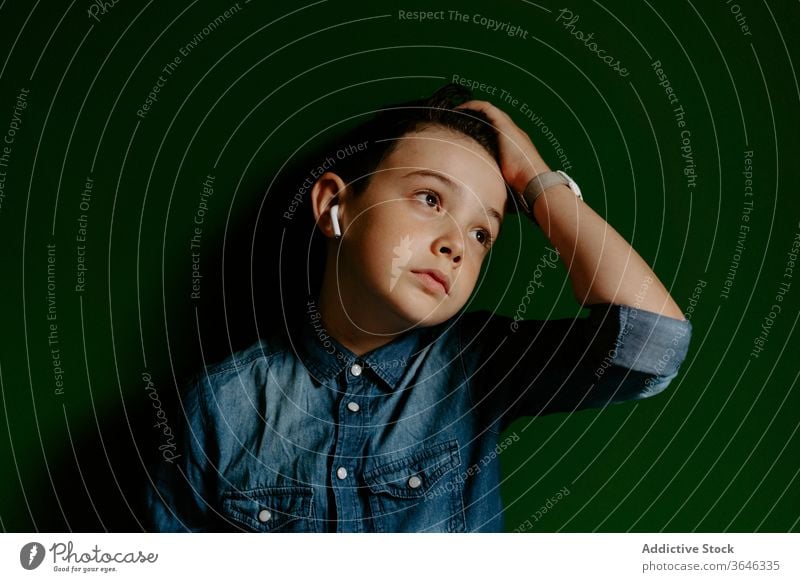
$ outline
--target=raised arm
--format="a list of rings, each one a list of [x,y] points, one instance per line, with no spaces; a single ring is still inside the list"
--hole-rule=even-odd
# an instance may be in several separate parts
[[[681,320],[685,319],[681,310],[652,270],[631,245],[609,224],[589,206],[583,202],[564,184],[548,187],[537,199],[532,210],[537,222],[558,252],[568,271],[574,295],[579,303],[584,306],[607,303],[631,306]],[[536,175],[550,170],[527,134],[504,112],[488,102],[473,100],[456,107],[480,110],[487,115],[498,131],[501,170],[505,179],[514,190],[521,192]]]

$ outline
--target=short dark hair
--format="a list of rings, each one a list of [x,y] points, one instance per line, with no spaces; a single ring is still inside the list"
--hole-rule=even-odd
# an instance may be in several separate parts
[[[479,111],[467,109],[453,110],[454,107],[473,98],[470,89],[454,83],[450,83],[435,91],[432,95],[420,99],[384,106],[371,118],[354,128],[336,146],[337,150],[354,144],[365,143],[365,149],[337,161],[334,171],[352,188],[354,195],[358,196],[368,187],[371,177],[377,168],[395,149],[404,135],[418,131],[427,126],[440,126],[470,137],[478,143],[499,163],[499,152],[497,134],[487,116]]]

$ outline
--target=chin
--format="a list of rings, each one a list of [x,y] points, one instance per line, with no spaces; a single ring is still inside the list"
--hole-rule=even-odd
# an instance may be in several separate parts
[[[415,279],[407,273],[403,274],[390,291],[386,283],[391,273],[386,273],[386,277],[374,278],[364,282],[371,292],[385,307],[386,313],[391,315],[384,320],[385,324],[394,319],[394,325],[402,331],[417,327],[430,327],[441,323],[453,317],[461,306],[454,296],[434,293],[427,290]]]
[[[412,284],[403,287],[397,286],[386,298],[394,313],[411,327],[415,326],[428,327],[436,325],[445,321],[454,315],[456,311],[451,304],[453,298],[447,297],[439,297],[429,294]]]

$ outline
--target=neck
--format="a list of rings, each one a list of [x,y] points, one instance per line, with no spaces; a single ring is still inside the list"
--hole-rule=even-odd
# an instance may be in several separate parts
[[[336,277],[332,276],[326,265],[318,302],[322,323],[327,334],[333,337],[343,346],[358,356],[365,354],[392,341],[399,334],[387,332],[382,319],[378,316],[374,316],[376,309],[359,291],[358,286],[350,285],[340,278],[337,285]]]

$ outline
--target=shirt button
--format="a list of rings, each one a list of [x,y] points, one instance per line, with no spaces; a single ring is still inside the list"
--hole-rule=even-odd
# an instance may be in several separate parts
[[[270,511],[266,509],[262,509],[258,514],[258,520],[263,523],[264,523],[270,520],[272,516]]]
[[[360,406],[355,402],[350,402],[347,404],[347,408],[352,412],[358,412],[360,408]]]
[[[414,488],[418,488],[421,484],[421,479],[416,475],[414,475],[409,478],[408,483],[409,487]]]
[[[346,478],[348,473],[347,472],[346,468],[342,467],[339,467],[336,473],[338,478],[342,480]]]
[[[362,366],[357,363],[352,366],[350,372],[351,370],[352,375],[356,376],[360,376],[362,372]]]

